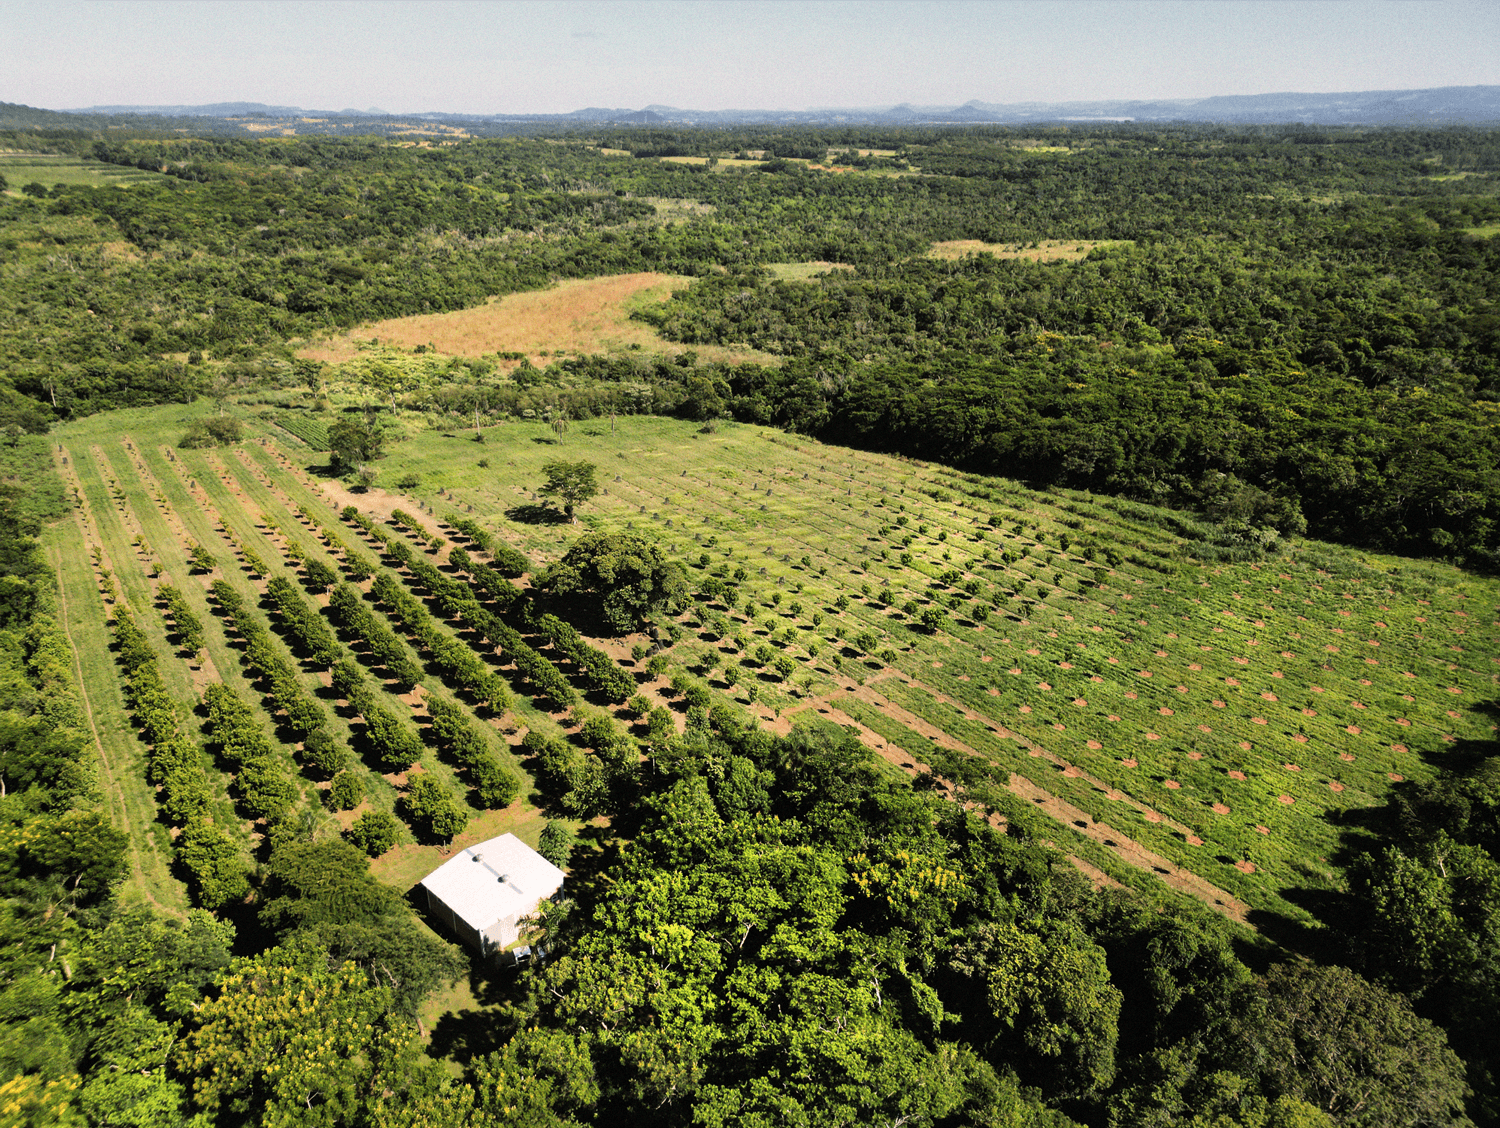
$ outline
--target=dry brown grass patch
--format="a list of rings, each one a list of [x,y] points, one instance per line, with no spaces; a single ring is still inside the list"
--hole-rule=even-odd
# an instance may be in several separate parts
[[[688,277],[649,272],[561,282],[546,290],[507,295],[471,309],[384,320],[300,349],[298,355],[337,364],[357,356],[360,343],[375,337],[381,344],[408,349],[430,344],[441,354],[475,357],[500,352],[520,352],[545,365],[546,355],[612,353],[637,350],[674,355],[685,348],[664,341],[646,324],[629,319],[634,309],[668,300],[673,292],[692,283]],[[696,350],[703,359],[754,360],[775,363],[776,359],[755,352],[699,346]]]
[[[927,257],[948,260],[956,260],[971,255],[987,253],[1003,259],[1026,259],[1036,261],[1077,261],[1086,257],[1089,252],[1098,247],[1128,245],[1121,241],[1045,240],[1034,246],[1021,243],[990,243],[979,240],[952,240],[933,244]]]

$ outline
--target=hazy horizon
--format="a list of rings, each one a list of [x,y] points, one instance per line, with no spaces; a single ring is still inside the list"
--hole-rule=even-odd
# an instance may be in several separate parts
[[[43,3],[21,0],[0,6],[0,100],[62,111],[101,105],[195,105],[241,101],[327,110],[378,108],[389,113],[566,113],[588,107],[795,110],[835,107],[1203,98],[1215,95],[1376,91],[1500,83],[1500,17],[1490,0],[1257,0],[871,3],[866,0],[811,2],[633,2],[375,3],[154,2]]]

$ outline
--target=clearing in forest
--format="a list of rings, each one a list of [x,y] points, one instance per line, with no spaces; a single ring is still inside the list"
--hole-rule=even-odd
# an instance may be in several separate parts
[[[94,187],[112,185],[127,185],[149,180],[165,181],[167,177],[163,174],[139,169],[120,167],[66,155],[19,152],[0,152],[0,173],[10,184],[9,193],[19,195],[23,186],[34,183],[50,188],[57,185]]]
[[[957,260],[971,255],[988,254],[1004,259],[1023,259],[1046,262],[1061,261],[1077,261],[1085,258],[1094,248],[1129,245],[1127,241],[1044,240],[1039,243],[994,243],[972,240],[953,240],[934,243],[928,253],[928,257],[946,260]]]
[[[488,427],[483,445],[456,425],[449,438],[433,430],[395,449],[381,472],[388,481],[415,473],[423,484],[411,494],[439,512],[457,506],[541,562],[557,559],[582,528],[543,520],[534,492],[548,459],[594,460],[606,490],[582,511],[588,525],[645,532],[690,565],[695,585],[713,579],[737,590],[734,604],[707,597],[688,615],[670,659],[778,728],[788,714],[843,714],[998,811],[1032,785],[1076,808],[1085,832],[1113,827],[1119,851],[1068,824],[1050,824],[1059,846],[1121,880],[1126,838],[1204,878],[1251,906],[1306,918],[1288,896],[1294,889],[1336,889],[1337,811],[1381,803],[1394,780],[1428,777],[1447,748],[1492,737],[1500,586],[1447,567],[1299,542],[1259,562],[1199,564],[1183,554],[1180,516],[1074,491],[1050,492],[730,423],[709,434],[679,420],[580,420],[562,437],[533,422]],[[951,736],[948,747],[934,745],[906,716]]]
[[[821,260],[806,262],[769,263],[764,266],[777,281],[810,281],[824,274],[835,271],[852,272],[856,269],[853,265]]]
[[[637,309],[669,300],[673,292],[691,285],[690,278],[651,272],[560,282],[546,290],[522,292],[491,299],[483,305],[464,310],[391,319],[363,326],[326,341],[309,344],[297,355],[333,363],[347,362],[359,354],[360,346],[372,338],[383,344],[409,349],[430,345],[440,354],[475,357],[500,353],[522,353],[544,365],[548,356],[631,352],[674,355],[687,347],[664,341],[653,328],[629,316]],[[774,359],[746,350],[699,346],[694,349],[703,359]]]

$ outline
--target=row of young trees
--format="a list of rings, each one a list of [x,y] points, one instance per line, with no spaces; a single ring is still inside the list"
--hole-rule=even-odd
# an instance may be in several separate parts
[[[526,556],[487,532],[475,521],[451,513],[444,517],[447,524],[470,542],[476,548],[490,557],[491,567],[503,577],[517,578],[531,570],[531,562]]]
[[[210,819],[211,794],[203,751],[199,743],[183,733],[179,709],[166,688],[154,650],[123,604],[117,607],[113,630],[119,664],[123,670],[125,698],[148,746],[147,780],[162,789],[160,808],[169,821],[182,829],[175,847],[175,856],[188,875],[196,902],[212,910],[244,898],[250,889],[240,841]]]
[[[227,686],[216,682],[203,691],[202,704],[208,715],[207,731],[212,742],[234,769],[234,786],[247,813],[271,825],[284,819],[298,798],[297,789],[286,773],[277,747],[264,733],[252,709]]]
[[[406,646],[385,623],[376,617],[365,603],[362,593],[350,583],[340,583],[330,591],[328,608],[346,637],[356,640],[367,650],[370,660],[381,668],[402,692],[407,692],[423,681],[420,667]]]
[[[460,621],[503,652],[504,657],[514,665],[519,675],[538,694],[565,708],[577,701],[576,692],[555,665],[529,645],[519,633],[482,605],[466,585],[446,575],[435,566],[415,555],[405,542],[391,536],[352,505],[340,512],[344,520],[363,530],[383,546],[392,560],[409,571],[414,579],[436,600],[446,618]]]
[[[162,584],[157,588],[157,598],[165,607],[182,651],[189,655],[196,655],[205,647],[205,639],[202,623],[180,591],[174,585]]]
[[[439,669],[446,684],[498,715],[511,708],[512,698],[503,681],[470,646],[440,629],[431,615],[393,573],[383,570],[376,575],[370,590],[392,620],[398,623]]]
[[[503,682],[468,646],[437,629],[431,617],[390,572],[377,570],[370,593],[429,656],[449,686],[466,693],[498,715],[509,710],[512,700]],[[480,804],[491,809],[507,807],[519,794],[519,780],[498,761],[483,733],[462,707],[427,690],[422,697],[439,748],[465,770]],[[367,606],[359,589],[346,582],[332,588],[328,610],[347,635],[367,645],[371,658],[408,690],[420,681],[420,668],[396,634]],[[452,838],[468,818],[434,780],[413,780],[401,808],[432,837]],[[343,686],[355,696],[345,696],[355,710],[364,715],[378,746],[390,728],[378,714],[364,714],[364,705],[375,706],[368,689],[358,682],[345,659],[334,666],[335,687]],[[351,578],[367,578],[373,567],[353,552],[306,507],[301,507],[302,516],[347,567]],[[288,538],[286,552],[296,551],[308,576],[317,564]],[[376,839],[374,826],[356,827],[355,840]],[[401,749],[397,759],[410,753],[406,742],[392,736]],[[314,582],[323,587],[327,577],[320,572]],[[408,671],[409,685],[399,671]]]
[[[523,599],[522,591],[508,580],[501,570],[475,560],[463,548],[453,547],[449,554],[449,564],[468,576],[472,586],[480,591],[497,610],[503,612]]]

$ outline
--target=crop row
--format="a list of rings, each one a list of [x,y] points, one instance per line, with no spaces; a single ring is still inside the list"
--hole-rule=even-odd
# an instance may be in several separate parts
[[[481,605],[467,585],[448,577],[433,565],[417,557],[404,541],[390,536],[374,522],[350,506],[341,511],[344,519],[361,528],[384,546],[388,555],[399,564],[434,598],[449,619],[462,621],[492,645],[498,647],[537,694],[552,701],[561,709],[576,703],[577,696],[571,685],[553,663],[530,646],[517,631]]]
[[[416,538],[428,544],[430,551],[434,552],[438,551],[447,543],[445,538],[436,534],[429,534],[418,519],[398,507],[392,511],[391,522],[399,527],[404,527]]]
[[[504,577],[516,578],[531,570],[531,561],[521,553],[493,537],[482,529],[477,522],[448,513],[444,518],[447,524],[468,540],[475,547],[491,557],[493,569]]]
[[[246,661],[267,685],[269,701],[282,713],[285,724],[303,738],[303,759],[324,775],[331,777],[346,767],[346,755],[327,732],[327,713],[302,684],[293,665],[280,656],[263,621],[249,609],[241,595],[225,580],[215,580],[209,589],[221,612],[244,641]]]
[[[330,592],[328,608],[346,636],[361,640],[367,648],[370,657],[404,693],[423,681],[421,669],[407,647],[385,623],[379,620],[364,603],[362,593],[350,584],[341,582]]]
[[[321,420],[298,414],[291,415],[279,414],[275,418],[275,424],[300,439],[315,451],[329,451],[330,446],[327,428]]]
[[[519,792],[519,781],[495,758],[479,727],[469,720],[463,708],[428,691],[423,696],[438,748],[465,771],[481,805],[492,809],[508,806]],[[420,668],[395,633],[372,613],[353,584],[340,583],[330,593],[329,611],[347,634],[369,644],[370,657],[400,684],[410,689],[421,680]],[[388,770],[405,770],[391,765],[420,750],[380,707],[354,664],[342,657],[333,663],[333,686],[364,719],[371,739]],[[437,662],[460,688],[469,690],[499,713],[509,708],[509,696],[502,683],[469,648],[433,629],[420,638],[435,655],[449,660]],[[469,818],[463,809],[432,790],[437,782],[418,777],[411,780],[401,804],[409,819],[435,837],[452,837]],[[301,552],[295,541],[283,534],[287,554],[303,560],[304,572],[318,587],[337,574]],[[294,619],[317,615],[283,578],[272,598],[285,605]],[[357,556],[324,530],[325,538],[342,549],[341,563]],[[379,572],[375,587],[391,588],[390,573]],[[303,510],[303,515],[315,529],[323,529],[315,515]]]
[[[396,622],[437,667],[445,684],[499,715],[511,708],[513,702],[503,680],[469,647],[438,629],[431,616],[392,573],[379,571],[369,592],[385,609],[387,617]],[[389,656],[395,661],[399,641],[359,600],[358,589],[350,587],[346,593],[336,587],[330,598],[330,610],[350,634],[371,641],[371,654]],[[323,541],[339,553],[338,561],[351,581],[362,582],[378,570],[341,541],[307,506],[298,510]],[[304,560],[304,570],[310,577],[320,566],[318,561]],[[296,543],[287,538],[289,556]]]
[[[411,638],[426,651],[430,659],[441,671],[444,682],[456,691],[466,693],[498,715],[511,706],[510,695],[501,678],[468,646],[440,630],[430,615],[417,599],[410,594],[394,573],[382,570],[372,584],[371,593],[384,608],[388,617],[399,623]]]
[[[261,729],[252,710],[229,688],[220,682],[207,687],[202,696],[202,703],[208,714],[208,733],[223,756],[235,766],[235,785],[240,794],[242,805],[256,817],[265,819],[268,824],[280,821],[288,813],[298,797],[297,789],[288,778],[272,743]]]
[[[193,611],[182,593],[172,585],[162,584],[157,590],[158,599],[163,603],[183,651],[190,655],[195,655],[205,647],[205,639],[202,622]]]
[[[368,737],[383,771],[397,773],[409,770],[421,757],[422,743],[415,730],[384,708],[368,685],[359,664],[349,657],[324,618],[302,598],[290,581],[283,576],[276,576],[267,582],[267,593],[275,608],[277,618],[299,646],[307,652],[314,663],[331,671],[334,689],[365,722]]]
[[[248,876],[236,841],[223,829],[211,822],[208,815],[210,792],[201,746],[180,730],[178,708],[167,691],[159,669],[157,655],[124,606],[117,608],[113,628],[119,662],[124,672],[124,696],[148,745],[147,780],[162,789],[161,810],[172,824],[182,828],[175,845],[176,859],[188,873],[195,900],[211,911],[244,897],[249,891]]]

